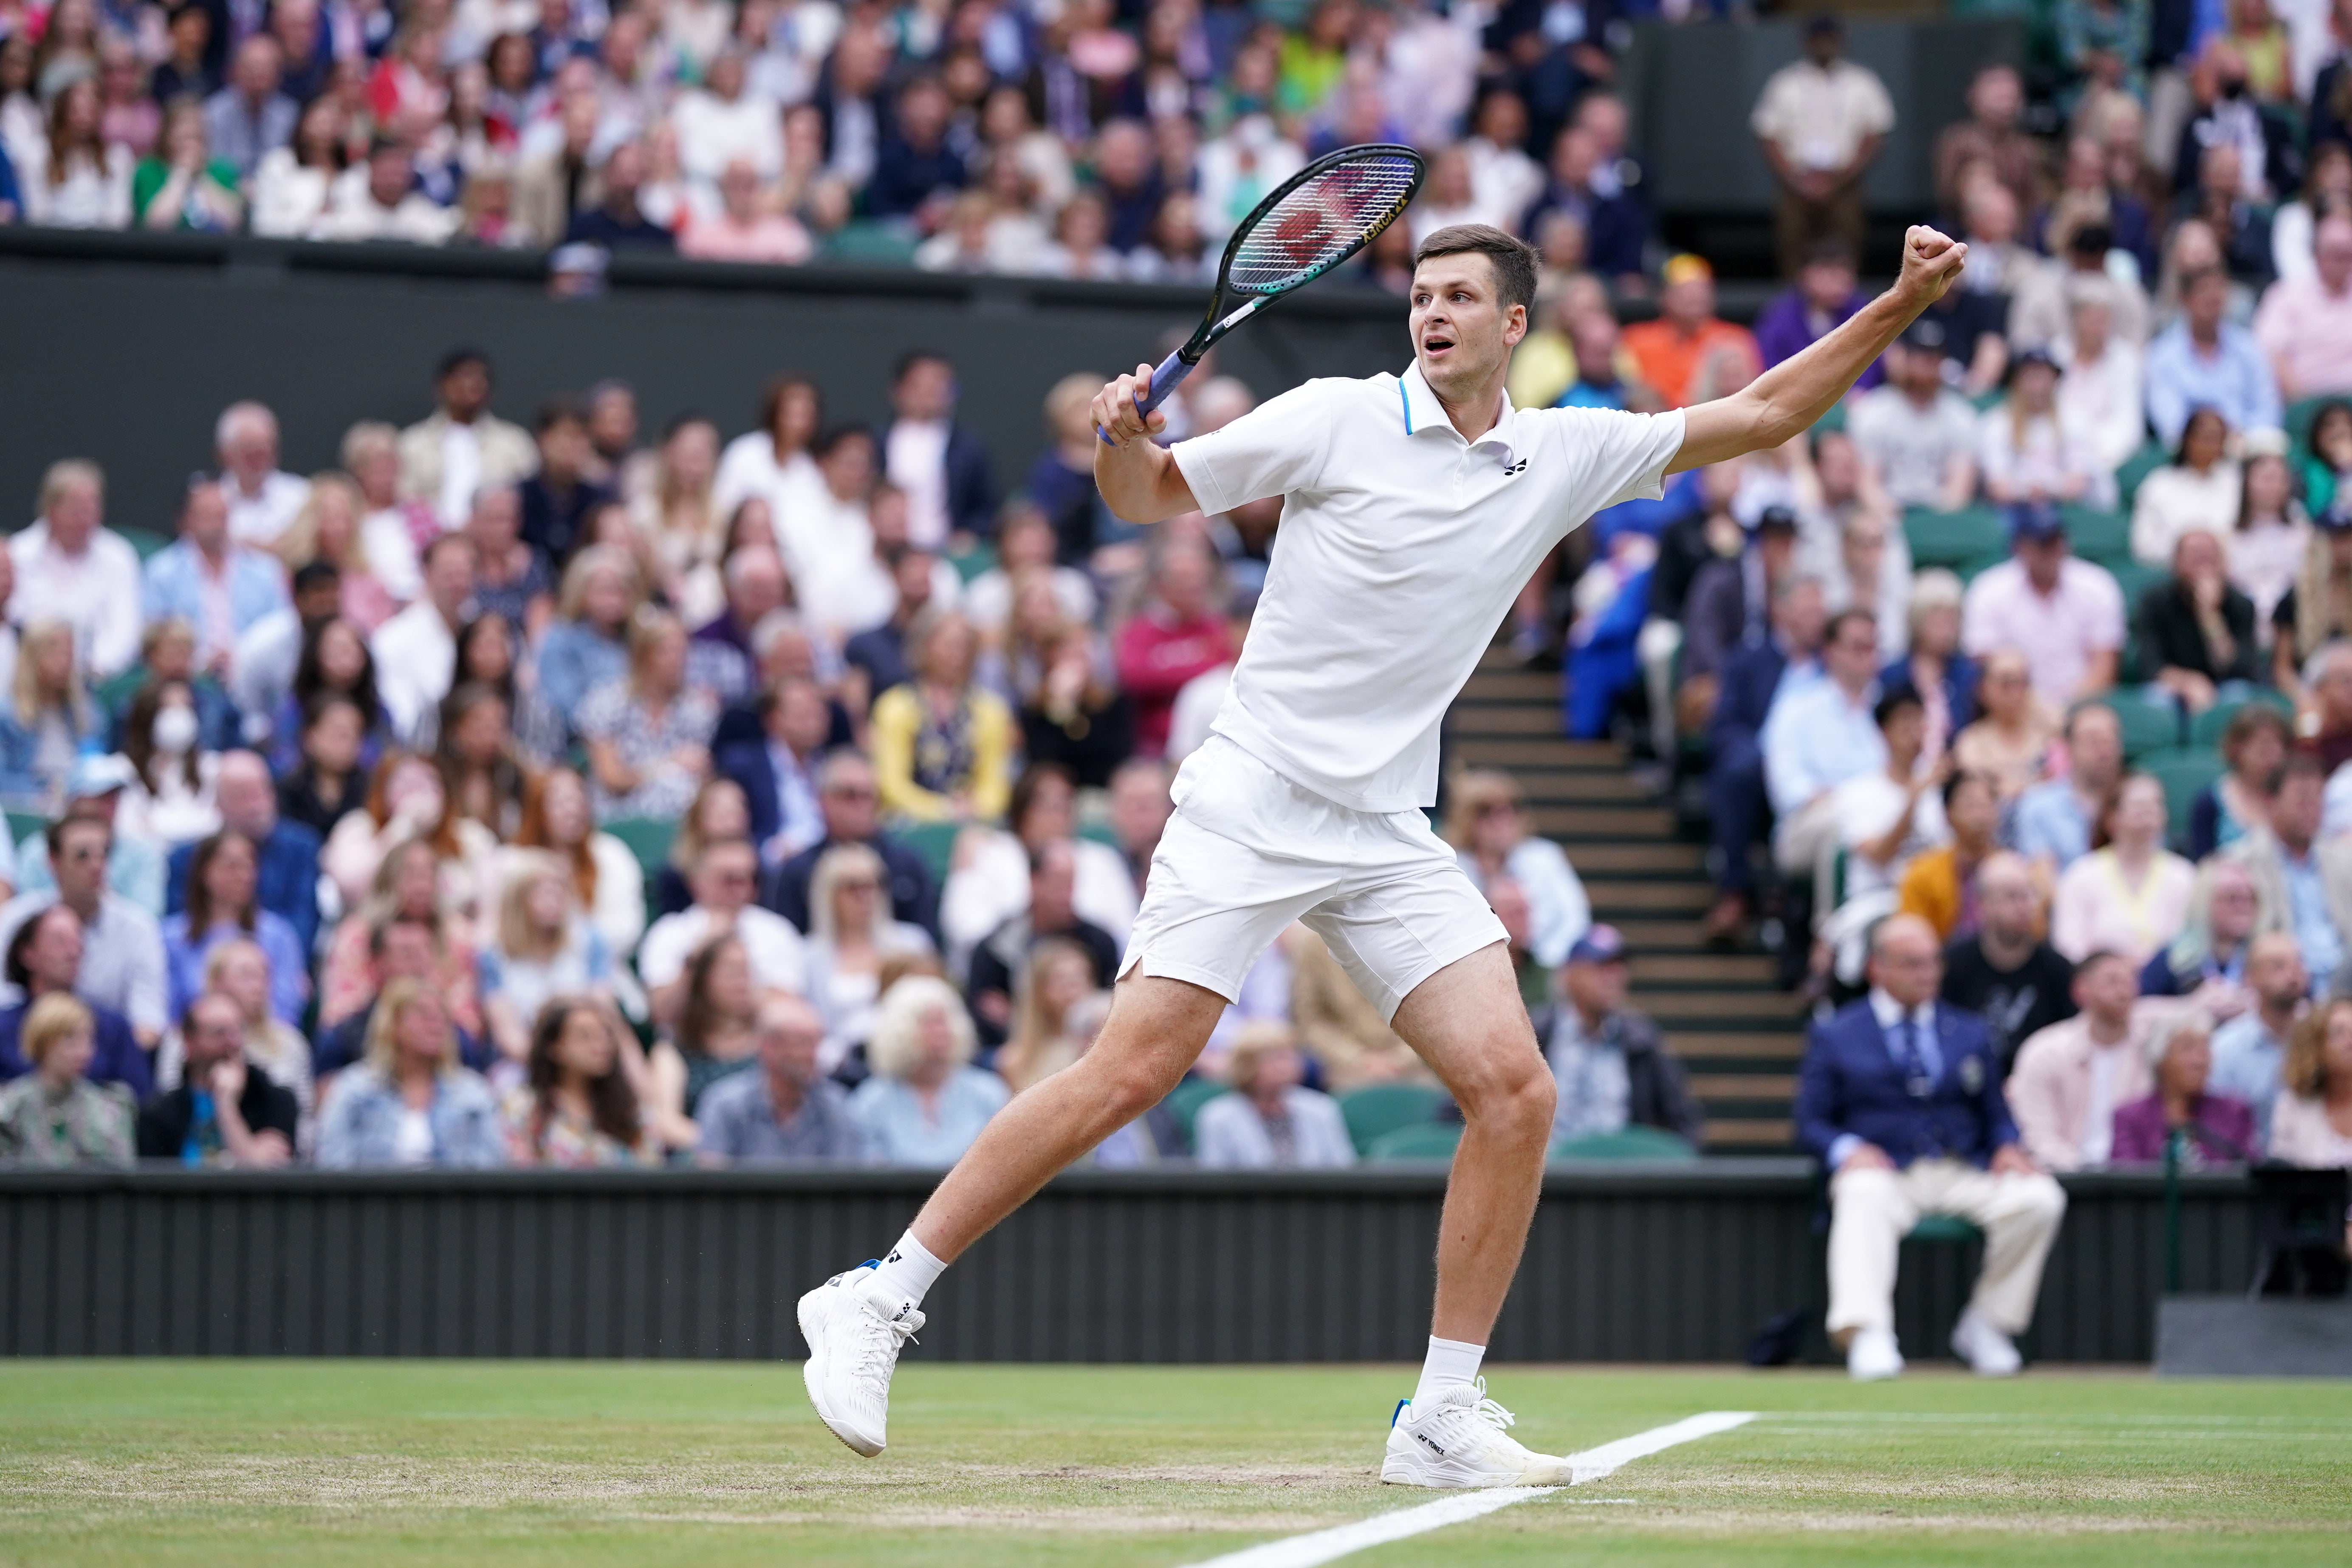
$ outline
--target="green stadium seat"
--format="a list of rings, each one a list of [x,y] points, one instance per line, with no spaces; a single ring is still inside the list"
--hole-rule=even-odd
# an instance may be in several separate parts
[[[2129,513],[2103,511],[2070,504],[2062,509],[2073,553],[2105,565],[2131,560]]]
[[[1844,431],[1848,426],[1849,414],[1847,399],[1841,399],[1812,426],[1811,434],[1816,437]]]
[[[2136,618],[2140,602],[2149,587],[2167,580],[2168,574],[2164,568],[2148,566],[2131,560],[2101,563],[2116,579],[2123,597],[2127,626]]]
[[[1948,512],[1914,506],[1906,510],[1904,527],[1915,566],[1958,566],[1989,555],[2005,555],[2009,550],[2006,530],[1999,511],[1990,508],[1970,508]]]
[[[676,832],[676,822],[648,817],[624,817],[604,823],[601,828],[624,844],[637,860],[649,882],[665,863]]]
[[[1337,1098],[1351,1141],[1360,1155],[1366,1155],[1380,1138],[1399,1129],[1433,1123],[1434,1116],[1448,1098],[1443,1090],[1417,1084],[1374,1084],[1353,1089]]]
[[[2284,412],[2284,426],[2293,443],[2299,447],[2308,449],[2313,427],[2319,410],[2328,403],[2342,400],[2340,395],[2325,395],[2299,400],[2288,405]]]
[[[1631,1124],[1614,1132],[1591,1134],[1561,1142],[1551,1149],[1549,1158],[1554,1161],[1577,1160],[1620,1161],[1643,1160],[1686,1162],[1696,1161],[1697,1152],[1687,1141],[1668,1131],[1643,1125]]]
[[[1192,1147],[1195,1123],[1200,1109],[1210,1100],[1232,1091],[1228,1086],[1212,1079],[1188,1077],[1180,1082],[1160,1103],[1169,1113],[1188,1151]]]
[[[1366,1152],[1366,1158],[1372,1163],[1451,1161],[1464,1129],[1456,1124],[1433,1124],[1401,1127],[1376,1139]]]
[[[23,843],[27,837],[44,833],[52,818],[41,813],[10,810],[5,813],[9,836],[12,846]]]
[[[2225,767],[2217,752],[2208,748],[2184,747],[2149,752],[2134,760],[2134,766],[2156,777],[2164,788],[2167,804],[2168,834],[2176,846],[2187,842],[2192,805],[2198,795],[2221,776]]]
[[[913,240],[891,224],[865,218],[845,224],[824,242],[824,258],[830,261],[911,267],[916,247]]]
[[[1964,584],[1970,583],[1982,573],[2000,564],[2011,558],[2009,552],[2005,551],[1980,555],[1960,563],[1954,569],[1960,577]]]
[[[2119,689],[2098,700],[2117,714],[2126,760],[2136,762],[2143,756],[2179,746],[2182,738],[2179,709],[2170,694],[2152,686],[2134,689]]]
[[[1904,1239],[1907,1241],[1928,1243],[1965,1243],[1981,1241],[1983,1233],[1971,1222],[1957,1215],[1927,1215],[1917,1221]]]
[[[943,884],[949,870],[953,847],[960,827],[953,822],[919,823],[902,824],[893,829],[896,836],[924,857],[934,876]]]
[[[2275,690],[2262,689],[2244,698],[2221,700],[2190,721],[2189,731],[2189,743],[2194,748],[2218,748],[2228,725],[2237,713],[2249,706],[2264,706],[2278,711],[2292,722],[2294,708],[2291,700]]]
[[[1080,839],[1098,843],[1116,849],[1121,847],[1110,824],[1104,820],[1087,820],[1080,823],[1076,829],[1076,837]]]
[[[2123,463],[2116,473],[2120,509],[2126,513],[2130,511],[2138,487],[2147,475],[2170,460],[2171,452],[2152,438],[2147,444]]]
[[[169,546],[173,542],[171,537],[147,530],[118,526],[114,531],[133,547],[140,559],[143,562],[150,559]]]

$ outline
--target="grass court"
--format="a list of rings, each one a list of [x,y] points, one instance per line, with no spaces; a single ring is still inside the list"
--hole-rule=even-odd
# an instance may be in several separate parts
[[[796,1364],[224,1361],[0,1362],[0,1563],[10,1564],[888,1564],[895,1568],[1069,1564],[1178,1565],[1447,1496],[1379,1487],[1374,1478],[1388,1411],[1412,1382],[1407,1368],[1132,1368],[925,1365],[917,1354],[897,1375],[888,1454],[862,1462],[827,1435],[806,1409]],[[1611,1477],[1343,1559],[1352,1564],[1944,1564],[2329,1563],[2352,1562],[2352,1388],[2325,1383],[2158,1382],[2145,1373],[2038,1370],[2006,1384],[1930,1368],[1889,1384],[1855,1386],[1840,1373],[1499,1367],[1491,1381],[1531,1447],[1581,1451],[1705,1410],[1755,1410],[1753,1424],[1632,1463]]]

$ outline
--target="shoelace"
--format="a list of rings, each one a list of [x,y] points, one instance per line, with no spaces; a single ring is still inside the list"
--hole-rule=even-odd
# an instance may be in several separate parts
[[[1486,1395],[1486,1381],[1483,1375],[1475,1380],[1473,1386],[1479,1397],[1470,1413],[1497,1431],[1505,1431],[1515,1425],[1515,1415],[1499,1403]]]
[[[887,1382],[898,1353],[906,1342],[919,1342],[915,1335],[925,1321],[923,1314],[910,1310],[901,1319],[885,1319],[869,1312],[885,1333],[865,1332],[858,1335],[857,1360],[854,1374],[862,1391],[870,1398],[878,1399],[887,1391]]]

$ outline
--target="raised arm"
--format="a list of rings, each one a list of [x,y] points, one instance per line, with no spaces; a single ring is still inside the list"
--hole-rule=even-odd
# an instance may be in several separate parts
[[[1151,437],[1165,428],[1166,415],[1155,410],[1146,416],[1136,410],[1136,391],[1150,384],[1152,366],[1139,363],[1135,374],[1123,374],[1098,392],[1089,410],[1095,426],[1109,438],[1097,441],[1093,468],[1098,490],[1114,514],[1131,524],[1154,523],[1199,508],[1170,450],[1156,445]]]
[[[1739,393],[1685,409],[1685,443],[1665,471],[1677,472],[1779,446],[1816,424],[1895,339],[1960,275],[1968,247],[1927,226],[1914,226],[1906,235],[1902,270],[1895,285],[1809,348],[1766,372]]]

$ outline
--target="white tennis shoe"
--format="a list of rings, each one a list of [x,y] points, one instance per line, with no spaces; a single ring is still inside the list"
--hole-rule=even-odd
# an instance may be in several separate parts
[[[2016,1374],[2021,1368],[2021,1357],[2011,1336],[1970,1307],[1957,1322],[1950,1339],[1951,1347],[1979,1376],[2003,1377]]]
[[[1895,1377],[1904,1371],[1906,1364],[1894,1332],[1887,1329],[1864,1328],[1855,1331],[1848,1347],[1847,1361],[1850,1376],[1859,1382],[1882,1381]]]
[[[810,1401],[825,1426],[853,1451],[870,1458],[886,1447],[889,1383],[900,1349],[925,1325],[925,1315],[910,1305],[887,1306],[869,1294],[870,1267],[862,1267],[834,1277],[799,1299],[796,1319],[812,1353],[803,1367],[803,1381]]]
[[[1389,1433],[1381,1474],[1382,1482],[1440,1489],[1478,1489],[1508,1486],[1569,1485],[1572,1478],[1568,1459],[1532,1452],[1507,1434],[1515,1416],[1486,1394],[1483,1376],[1474,1384],[1448,1388],[1423,1405],[1411,1401],[1400,1406]]]

